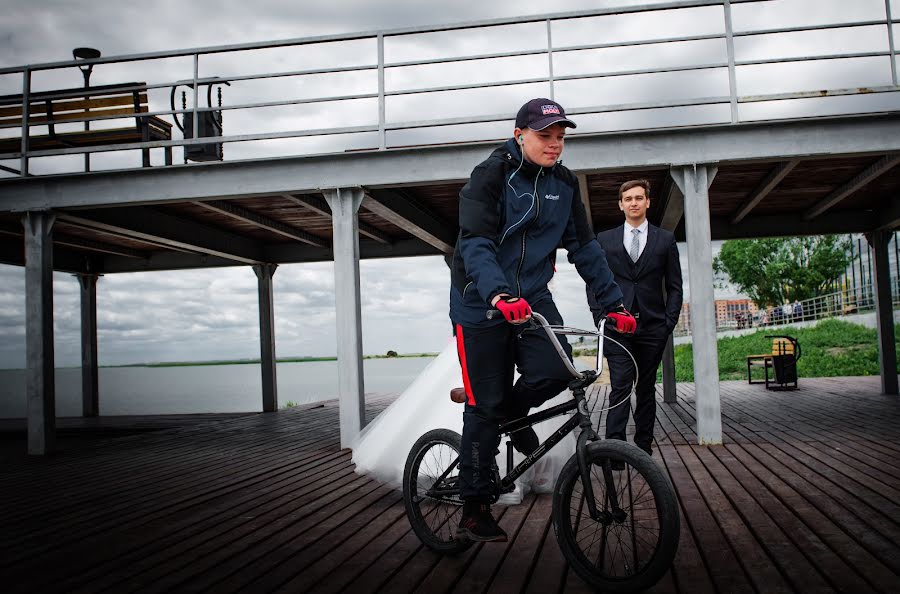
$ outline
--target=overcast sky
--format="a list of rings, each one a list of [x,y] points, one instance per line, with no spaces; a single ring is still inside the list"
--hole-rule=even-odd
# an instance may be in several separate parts
[[[87,46],[99,48],[105,56],[216,45],[568,11],[641,2],[581,0],[490,2],[479,0],[380,0],[334,0],[330,2],[244,1],[189,2],[166,0],[145,4],[103,0],[25,2],[2,0],[3,18],[0,22],[0,66],[12,66],[70,59],[72,47]],[[255,357],[259,356],[256,279],[250,267],[224,269],[113,275],[101,278],[97,287],[100,364]],[[441,257],[425,257],[361,262],[364,353],[439,351],[449,339],[448,302],[449,273]],[[336,352],[332,263],[282,265],[274,276],[277,355],[282,356],[327,355]],[[854,18],[883,18],[883,0],[861,0],[850,8],[838,1],[818,2],[791,0],[771,3],[773,8],[740,9],[745,27],[780,26]],[[0,368],[24,367],[24,269],[0,264]],[[54,274],[56,362],[61,366],[77,365],[80,361],[78,284],[69,274]],[[553,291],[565,318],[571,324],[589,324],[582,281],[561,253]],[[401,56],[426,57],[446,51],[442,44],[459,45],[458,54],[493,50],[467,46],[478,41],[440,35],[417,46],[396,45],[393,60]],[[122,81],[118,65],[96,67],[94,84]],[[614,27],[621,39],[653,36],[628,25],[634,21],[620,20]],[[529,96],[503,96],[501,112],[514,112]],[[232,55],[217,62],[218,73],[242,66],[258,72]],[[756,92],[767,76],[747,74],[745,93]],[[76,71],[66,81],[38,80],[38,86],[81,85]],[[583,28],[570,31],[574,43],[590,43],[594,33]],[[747,56],[761,55],[758,41],[736,48]],[[240,133],[241,118],[228,112],[229,133]],[[229,101],[243,101],[240,84],[225,90]],[[0,82],[1,92],[20,92],[8,79]],[[251,151],[244,156],[259,155],[251,148],[226,146],[226,151]],[[399,72],[393,84],[417,84]],[[657,58],[633,56],[641,68]],[[822,43],[842,44],[841,38],[833,34]],[[574,86],[568,91],[574,99],[585,89]],[[722,85],[719,79],[690,83]],[[400,108],[412,111],[423,107],[412,103]],[[341,118],[354,118],[351,105]],[[865,51],[866,47],[848,46],[847,51]],[[518,39],[518,47],[527,47],[531,41]],[[561,62],[560,69],[579,67]],[[694,58],[704,47],[692,48]]]

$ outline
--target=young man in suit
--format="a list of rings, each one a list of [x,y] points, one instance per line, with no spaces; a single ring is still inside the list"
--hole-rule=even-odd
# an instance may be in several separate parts
[[[618,204],[625,215],[625,224],[598,234],[597,239],[606,254],[607,261],[623,294],[623,304],[637,319],[637,331],[631,336],[620,335],[609,329],[607,333],[624,345],[633,355],[639,371],[636,387],[636,405],[634,411],[635,430],[634,443],[646,452],[652,454],[656,405],[655,394],[656,375],[667,340],[677,323],[682,304],[682,279],[678,249],[673,233],[649,224],[646,217],[650,202],[650,183],[643,179],[626,181],[620,188]],[[611,382],[610,405],[606,427],[606,438],[625,440],[630,404],[614,405],[629,399],[635,373],[634,362],[618,345],[606,340],[603,353],[607,358]],[[602,312],[588,290],[588,300],[596,322]]]

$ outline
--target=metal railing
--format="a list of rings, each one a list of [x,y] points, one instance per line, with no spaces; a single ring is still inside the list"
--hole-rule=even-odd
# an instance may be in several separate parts
[[[875,300],[874,287],[870,282],[854,285],[848,285],[839,291],[788,304],[760,309],[743,309],[723,318],[717,318],[716,325],[717,332],[722,332],[762,327],[781,326],[835,317],[846,316],[875,311]],[[691,335],[690,314],[682,313],[674,332],[675,337]],[[894,308],[900,307],[900,279],[892,278],[892,304]]]
[[[0,82],[18,78],[18,102],[23,106],[20,151],[0,155],[0,161],[18,161],[18,176],[34,175],[29,162],[39,158],[213,143],[273,143],[273,149],[237,151],[238,159],[358,150],[380,150],[415,145],[494,140],[507,136],[514,113],[507,111],[529,97],[545,95],[564,103],[570,115],[581,116],[578,134],[653,128],[738,124],[754,121],[898,110],[898,83],[894,31],[900,20],[892,18],[890,0],[878,18],[767,28],[753,27],[755,8],[770,4],[765,0],[689,0],[524,17],[148,53],[0,69]],[[157,96],[183,84],[191,88],[191,104],[181,109],[152,109],[142,116],[192,116],[193,128],[191,138],[38,150],[29,148],[29,138],[46,126],[32,122],[28,111],[37,76],[48,86],[78,67],[92,64],[120,74],[122,81],[164,76],[137,89]],[[238,133],[198,138],[199,115],[210,110],[227,113],[228,126]],[[201,106],[200,86],[227,82],[238,101],[220,106]],[[253,72],[254,64],[302,61],[306,55],[325,56],[333,65]],[[823,36],[846,38],[856,51],[833,52]],[[618,67],[624,57],[647,56],[650,66]],[[630,38],[623,23],[637,23],[627,30],[662,30],[657,36]],[[777,78],[785,78],[796,86],[779,92],[765,85]],[[465,51],[437,52],[441,38],[465,47]],[[353,125],[336,125],[335,109],[358,119]],[[291,109],[272,123],[260,110]],[[67,124],[116,118],[116,115],[67,119]],[[786,77],[772,76],[772,67],[793,67]],[[283,146],[283,142],[310,138],[314,144]],[[842,98],[860,99],[847,105],[821,102]],[[655,89],[667,99],[639,97]],[[627,98],[631,91],[629,100],[597,102],[595,97]],[[43,100],[53,100],[52,87],[41,91]],[[810,40],[817,38],[823,48],[811,49]],[[459,81],[437,85],[453,74]],[[261,130],[267,120],[276,130]],[[806,80],[793,72],[811,73]]]

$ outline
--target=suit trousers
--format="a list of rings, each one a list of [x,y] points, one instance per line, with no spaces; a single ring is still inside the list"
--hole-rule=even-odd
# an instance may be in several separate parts
[[[635,376],[635,362],[639,372],[635,389],[636,401],[634,412],[635,429],[634,442],[637,446],[648,451],[652,449],[656,408],[655,387],[657,372],[666,344],[668,333],[663,325],[656,331],[642,332],[639,321],[639,331],[630,336],[620,334],[607,327],[606,335],[618,341],[631,352],[635,361],[619,346],[608,340],[604,342],[604,354],[607,359],[610,376],[611,388],[609,401],[612,408],[608,411],[606,426],[606,439],[626,440],[626,428],[631,407],[630,400],[631,387]]]
[[[465,327],[457,325],[455,330],[467,401],[463,415],[463,428],[460,457],[460,491],[463,499],[490,500],[495,493],[492,468],[500,441],[499,426],[502,422],[526,415],[531,408],[539,406],[565,389],[572,378],[543,330],[505,323],[487,327]],[[550,324],[562,324],[562,319],[552,299],[532,304],[533,309],[545,316]],[[563,337],[559,338],[570,360],[572,355],[571,347]],[[514,369],[517,364],[521,375],[513,386]]]

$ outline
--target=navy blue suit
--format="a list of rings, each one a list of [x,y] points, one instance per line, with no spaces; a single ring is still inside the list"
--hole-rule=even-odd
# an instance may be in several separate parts
[[[606,254],[607,262],[622,293],[624,306],[637,317],[637,330],[633,336],[626,336],[607,329],[607,334],[622,343],[634,355],[639,371],[636,388],[635,425],[635,444],[647,451],[651,450],[656,407],[655,392],[656,375],[668,337],[677,323],[683,300],[680,260],[674,234],[650,224],[647,230],[647,243],[636,263],[632,261],[623,244],[623,225],[598,234],[597,239]],[[629,397],[634,375],[634,362],[619,346],[607,341],[604,346],[604,354],[607,358],[611,381],[610,404],[614,405]],[[624,440],[630,407],[624,404],[610,410],[607,417],[606,438]],[[603,312],[588,290],[588,300],[595,317]]]

